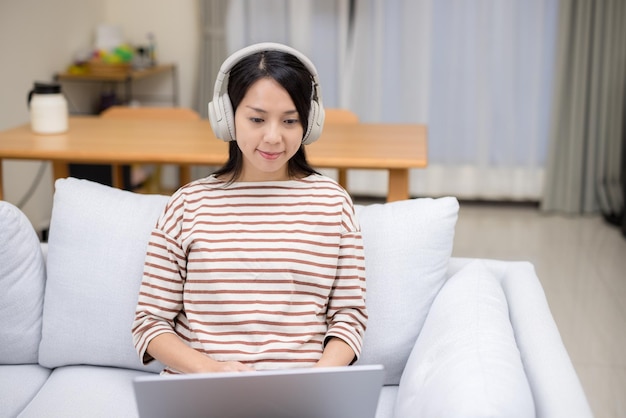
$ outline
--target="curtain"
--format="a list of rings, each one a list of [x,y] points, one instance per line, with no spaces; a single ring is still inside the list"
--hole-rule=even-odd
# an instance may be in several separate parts
[[[212,100],[214,84],[222,62],[227,58],[225,34],[225,25],[228,7],[228,0],[201,0],[200,5],[202,37],[200,56],[198,99],[198,103],[196,109],[202,117],[208,118],[208,103]]]
[[[454,0],[357,0],[353,72],[347,81],[354,87],[347,93],[349,105],[366,121],[424,123],[428,125],[429,165],[425,170],[411,170],[411,195],[451,195],[469,199],[540,200],[546,149],[556,21],[557,0],[476,1]],[[358,176],[350,175],[349,189],[357,193],[366,193],[374,186],[385,189],[386,180],[381,173],[369,172]]]
[[[559,23],[557,77],[555,84],[553,120],[550,136],[550,156],[547,165],[547,176],[541,208],[546,211],[557,211],[570,214],[592,213],[601,210],[607,219],[617,222],[623,217],[624,209],[623,169],[624,165],[623,152],[626,87],[626,4],[621,0],[609,0],[594,2],[569,0],[561,2]]]
[[[212,100],[215,81],[221,64],[227,58],[226,41],[226,18],[229,5],[229,0],[199,0],[199,6],[201,26],[201,34],[197,102],[195,108],[203,118],[208,118],[208,103]],[[206,177],[218,167],[193,165],[191,169],[191,178],[196,179]],[[169,165],[165,167],[171,174],[163,176],[167,178],[176,178],[174,166]],[[177,183],[171,183],[167,187],[174,188]]]
[[[318,69],[325,106],[350,108],[365,122],[427,123],[429,131],[429,168],[412,170],[410,182],[411,195],[453,195],[463,198],[540,200],[549,129],[557,0],[471,1],[455,0],[233,0],[229,4],[226,23],[226,49],[228,53],[255,42],[268,41],[282,42],[297,48],[312,59]],[[385,196],[387,184],[386,172],[350,169],[348,188],[353,194]]]
[[[226,48],[229,54],[250,44],[262,42],[279,42],[290,46],[300,51],[314,62],[319,74],[324,106],[337,107],[339,99],[340,84],[347,53],[349,6],[349,0],[230,0],[226,25],[228,29],[226,40]]]

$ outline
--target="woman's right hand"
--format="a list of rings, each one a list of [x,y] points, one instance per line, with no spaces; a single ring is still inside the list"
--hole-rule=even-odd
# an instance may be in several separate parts
[[[216,362],[217,366],[216,367],[220,370],[213,370],[219,372],[235,372],[252,371],[256,371],[253,368],[240,362],[230,361],[224,362]]]
[[[202,373],[225,372],[254,371],[253,368],[240,362],[232,361],[217,361],[190,347],[181,340],[176,334],[170,333],[164,333],[153,338],[148,345],[147,350],[148,354],[170,368],[183,373]]]

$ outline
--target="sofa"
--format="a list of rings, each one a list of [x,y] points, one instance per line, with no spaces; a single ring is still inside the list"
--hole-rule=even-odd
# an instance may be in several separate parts
[[[559,334],[538,279],[530,262],[451,258],[459,204],[454,197],[412,199],[393,203],[356,206],[365,247],[369,320],[359,364],[382,364],[385,369],[385,384],[380,395],[376,417],[586,417],[592,415],[584,393]],[[133,417],[138,416],[132,384],[134,377],[160,372],[162,364],[142,365],[134,351],[130,329],[135,309],[148,236],[168,197],[156,195],[137,194],[70,177],[56,181],[48,242],[42,245],[28,220],[14,205],[0,201],[0,417]]]

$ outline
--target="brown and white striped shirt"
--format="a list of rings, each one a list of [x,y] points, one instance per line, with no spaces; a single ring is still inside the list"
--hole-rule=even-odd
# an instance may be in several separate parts
[[[312,175],[303,179],[271,182],[238,182],[228,185],[212,176],[193,182],[177,191],[169,201],[150,238],[133,329],[134,344],[144,363],[152,360],[146,351],[149,341],[161,333],[174,332],[192,347],[219,361],[239,361],[260,369],[304,367],[311,366],[321,357],[325,340],[330,337],[342,338],[359,356],[367,319],[365,304],[366,285],[362,239],[351,198],[335,181],[320,175]],[[166,368],[165,373],[177,373]]]

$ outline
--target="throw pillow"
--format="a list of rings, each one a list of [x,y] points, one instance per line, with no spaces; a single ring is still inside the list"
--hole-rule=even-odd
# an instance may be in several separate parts
[[[45,268],[43,256],[38,238],[29,220],[17,207],[5,201],[0,201],[0,321],[0,364],[18,364],[37,363],[39,342],[41,338],[41,318],[44,294]]]
[[[359,364],[384,364],[386,372],[385,384],[398,384],[404,367],[433,301],[443,284],[453,246],[454,233],[459,207],[458,201],[451,196],[435,199],[423,198],[373,205],[356,207],[363,237],[366,265],[368,323]]]
[[[116,189],[85,180],[69,179],[57,180],[50,227],[42,339],[40,347],[40,364],[50,368],[67,365],[85,364],[131,368],[146,370],[139,360],[132,343],[131,328],[135,310],[149,235],[169,197],[158,195],[142,195]],[[162,366],[155,363],[148,370],[158,371]]]
[[[453,417],[461,416],[484,417],[524,417],[535,416],[534,402],[509,318],[508,304],[500,282],[485,265],[482,260],[474,260],[448,280],[433,303],[427,320],[412,352],[401,380],[395,410],[396,416]]]

